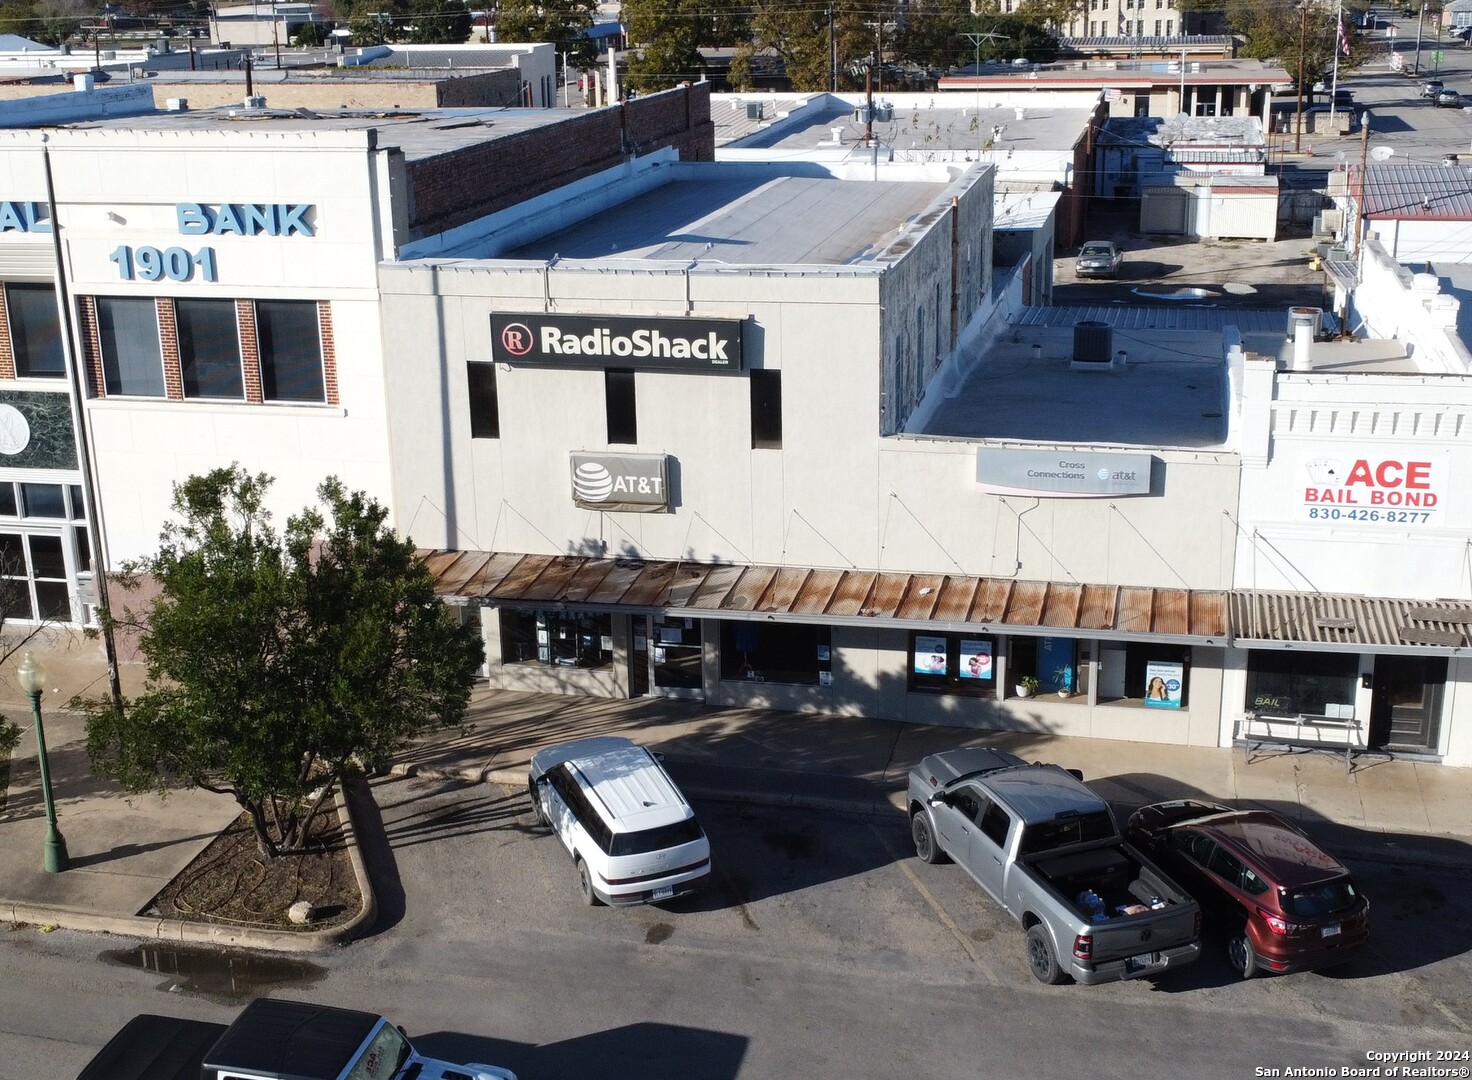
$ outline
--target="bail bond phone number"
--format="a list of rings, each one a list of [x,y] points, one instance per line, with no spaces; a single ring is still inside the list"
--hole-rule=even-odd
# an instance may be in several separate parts
[[[1427,511],[1368,510],[1364,509],[1343,510],[1336,507],[1320,507],[1310,506],[1307,511],[1310,519],[1416,524],[1428,522],[1432,514]]]

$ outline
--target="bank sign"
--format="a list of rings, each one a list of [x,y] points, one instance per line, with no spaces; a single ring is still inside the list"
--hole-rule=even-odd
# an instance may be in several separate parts
[[[1147,454],[1138,454],[1065,450],[1059,451],[982,447],[977,450],[976,481],[981,489],[990,493],[1044,497],[1099,497],[1149,494],[1152,458]]]
[[[1304,457],[1299,464],[1295,497],[1301,519],[1330,526],[1341,525],[1441,526],[1450,484],[1447,452],[1403,452],[1394,456],[1348,454],[1318,454]]]
[[[668,455],[583,453],[570,454],[572,496],[576,506],[586,509],[614,512],[661,512],[669,508]]]
[[[491,315],[492,360],[503,363],[557,367],[615,367],[649,370],[708,373],[739,373],[742,369],[742,321],[731,320],[513,313]]]

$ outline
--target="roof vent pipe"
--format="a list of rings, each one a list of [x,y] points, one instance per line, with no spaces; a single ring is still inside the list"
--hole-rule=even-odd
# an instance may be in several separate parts
[[[1313,340],[1313,327],[1305,322],[1300,322],[1294,326],[1294,344],[1291,370],[1295,372],[1306,372],[1312,370],[1312,361],[1311,357]]]
[[[83,74],[77,74],[73,76],[73,86],[76,91],[85,93],[93,91],[94,83],[93,75],[88,73]]]

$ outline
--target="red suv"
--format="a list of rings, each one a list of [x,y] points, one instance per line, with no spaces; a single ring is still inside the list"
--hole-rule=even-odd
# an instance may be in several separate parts
[[[1345,867],[1313,843],[1296,826],[1265,810],[1236,810],[1186,799],[1149,805],[1130,816],[1125,837],[1151,855],[1196,898],[1211,924],[1226,935],[1228,959],[1244,979],[1259,971],[1288,972],[1327,967],[1346,962],[1366,947],[1369,939],[1368,904]]]

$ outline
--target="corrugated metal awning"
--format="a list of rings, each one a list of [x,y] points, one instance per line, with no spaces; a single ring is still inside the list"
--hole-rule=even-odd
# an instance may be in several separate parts
[[[1233,644],[1242,647],[1287,647],[1305,645],[1326,651],[1425,653],[1462,649],[1472,644],[1472,603],[1447,600],[1431,601],[1306,593],[1278,593],[1235,591],[1230,595]]]
[[[436,591],[446,602],[691,614],[730,620],[768,614],[806,622],[942,629],[1002,630],[1043,634],[1069,631],[1107,638],[1171,639],[1222,644],[1228,633],[1226,592],[1035,581],[948,575],[567,556],[445,551],[419,551],[436,580]]]

